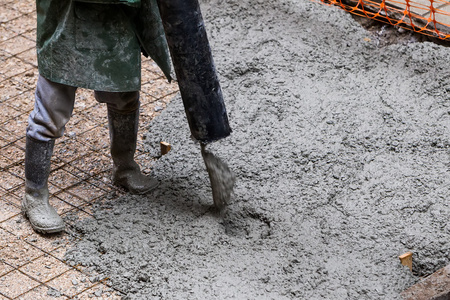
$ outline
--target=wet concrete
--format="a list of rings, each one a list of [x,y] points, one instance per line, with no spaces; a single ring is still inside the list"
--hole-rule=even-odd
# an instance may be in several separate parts
[[[208,175],[197,144],[192,141],[180,98],[176,98],[149,128],[145,142],[151,156],[159,156],[159,141],[168,141],[174,148],[154,164],[154,175],[162,182],[158,189],[144,196],[126,196],[100,205],[95,209],[96,220],[87,220],[76,225],[85,236],[65,257],[74,263],[80,263],[108,278],[131,299],[400,299],[400,293],[418,280],[419,276],[430,274],[449,263],[450,238],[449,175],[450,141],[450,50],[430,43],[398,43],[381,47],[374,37],[343,11],[306,1],[289,0],[273,1],[204,1],[202,8],[233,132],[229,138],[209,145],[211,151],[224,160],[236,175],[235,189],[225,214],[221,216],[214,207]],[[414,252],[413,273],[399,263],[398,256],[408,251]]]

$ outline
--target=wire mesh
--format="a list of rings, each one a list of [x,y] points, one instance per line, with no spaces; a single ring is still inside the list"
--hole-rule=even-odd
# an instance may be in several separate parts
[[[395,26],[401,27],[415,32],[445,40],[450,40],[450,2],[443,0],[373,0],[313,0],[328,5],[334,5],[346,11],[356,15],[380,21]]]

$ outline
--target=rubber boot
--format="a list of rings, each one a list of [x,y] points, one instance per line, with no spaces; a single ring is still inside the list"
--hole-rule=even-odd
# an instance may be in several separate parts
[[[65,226],[64,222],[53,207],[49,203],[48,178],[50,170],[50,161],[54,145],[54,141],[44,142],[28,137],[26,139],[25,162],[25,194],[22,203],[22,209],[25,215],[29,220],[34,230],[41,233],[56,233],[64,230]]]
[[[139,123],[139,109],[130,113],[124,114],[118,113],[108,108],[108,115],[111,150],[111,154],[113,162],[113,167],[112,182],[116,185],[124,188],[133,194],[144,194],[157,187],[158,181],[141,173],[139,165],[135,162],[134,157],[136,149],[138,125]]]

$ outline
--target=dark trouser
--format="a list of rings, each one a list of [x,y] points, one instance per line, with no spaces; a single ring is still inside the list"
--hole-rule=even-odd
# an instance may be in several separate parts
[[[39,141],[50,141],[63,136],[65,127],[67,123],[72,115],[75,101],[75,93],[78,88],[57,83],[50,81],[39,75],[35,96],[35,106],[29,117],[27,131],[27,136]],[[94,94],[97,101],[101,103],[106,103],[109,109],[117,113],[126,114],[133,112],[139,108],[139,91],[129,92],[111,92],[95,91]]]

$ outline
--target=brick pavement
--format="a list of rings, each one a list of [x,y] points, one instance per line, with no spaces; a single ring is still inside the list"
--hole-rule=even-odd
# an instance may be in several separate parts
[[[49,236],[43,236],[35,233],[21,213],[20,204],[24,188],[24,159],[25,131],[28,116],[33,107],[35,83],[38,75],[35,48],[35,25],[36,21],[35,2],[31,0],[0,0],[0,203],[0,300],[9,299],[121,299],[121,293],[109,284],[107,278],[102,279],[94,276],[81,266],[71,266],[64,261],[64,254],[79,237],[72,229],[72,224],[81,218],[92,218],[93,203],[107,198],[118,197],[125,192],[109,184],[111,162],[109,152],[109,139],[107,127],[106,107],[95,102],[91,91],[80,89],[77,93],[74,115],[67,126],[64,137],[57,141],[52,162],[52,168],[49,180],[50,201],[67,223],[66,232]],[[153,61],[145,60],[143,64],[141,106],[140,137],[154,116],[164,107],[177,92],[177,84],[169,85]],[[144,172],[148,172],[153,160],[143,151],[142,140],[139,140],[136,158],[142,166]]]

